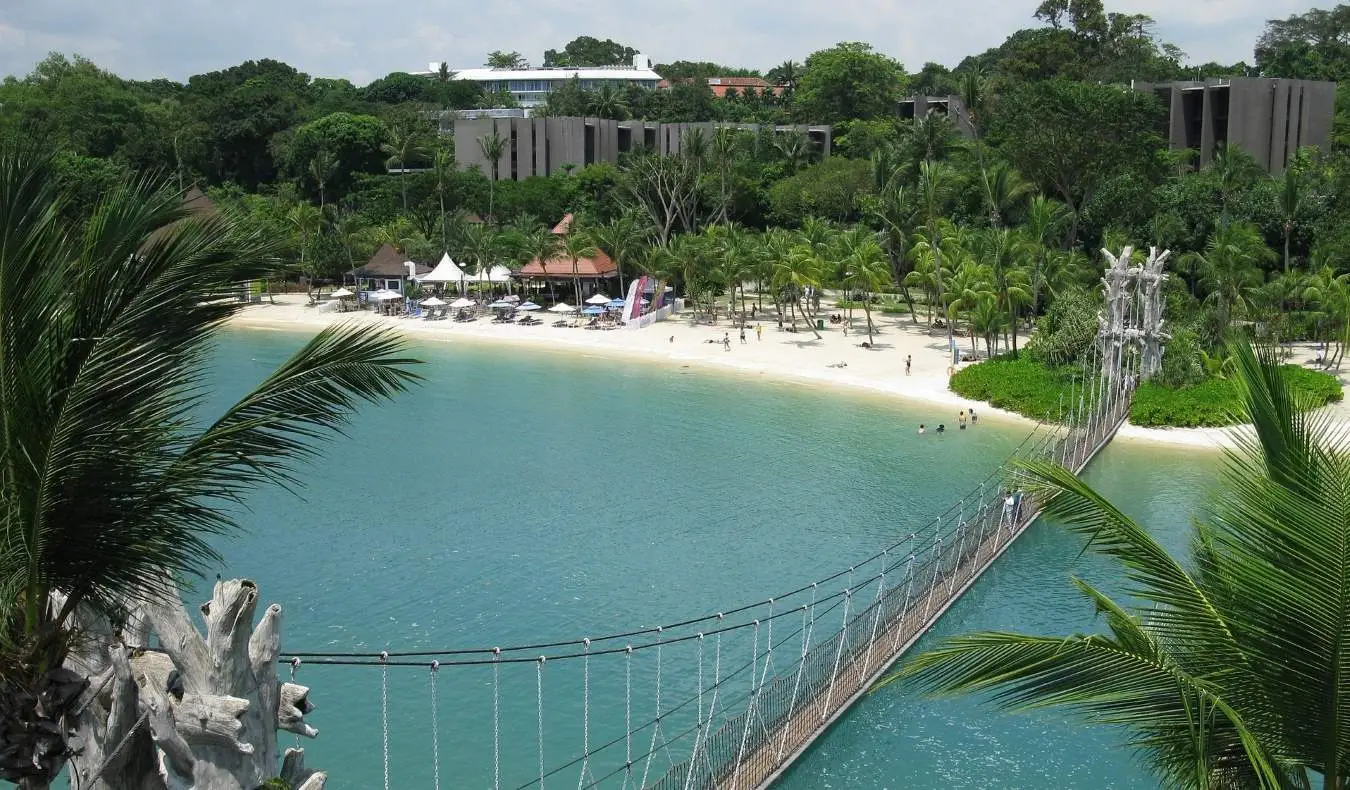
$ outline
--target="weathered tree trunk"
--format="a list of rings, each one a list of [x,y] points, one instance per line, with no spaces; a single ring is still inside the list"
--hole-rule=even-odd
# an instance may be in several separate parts
[[[285,730],[312,739],[318,732],[303,719],[311,709],[307,687],[281,682],[277,675],[282,608],[273,603],[253,628],[258,588],[249,580],[217,581],[210,601],[201,606],[207,633],[201,635],[176,597],[142,604],[119,631],[101,618],[86,616],[79,625],[86,639],[65,666],[91,679],[89,690],[75,717],[70,770],[72,790],[252,790],[279,775],[298,790],[322,790],[327,775],[303,768],[303,749],[287,749],[282,764],[278,764],[277,730]],[[154,634],[163,651],[145,649]]]

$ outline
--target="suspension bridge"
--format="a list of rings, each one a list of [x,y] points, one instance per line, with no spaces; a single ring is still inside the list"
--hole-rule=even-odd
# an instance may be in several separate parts
[[[1045,502],[1019,488],[1015,462],[1025,459],[1051,460],[1079,473],[1111,439],[1128,414],[1135,382],[1154,372],[1161,358],[1159,304],[1164,254],[1152,249],[1145,264],[1133,264],[1129,247],[1119,257],[1107,253],[1106,304],[1093,353],[1056,419],[1040,423],[1001,466],[946,511],[913,528],[876,553],[834,573],[757,601],[664,624],[602,635],[520,645],[369,653],[283,652],[293,672],[316,665],[369,667],[379,674],[383,787],[405,787],[390,759],[391,673],[424,673],[428,728],[415,734],[432,762],[432,786],[511,788],[558,786],[670,789],[767,788],[868,690],[980,577],[1038,517]],[[443,733],[442,699],[480,725]],[[443,754],[445,741],[457,747]]]

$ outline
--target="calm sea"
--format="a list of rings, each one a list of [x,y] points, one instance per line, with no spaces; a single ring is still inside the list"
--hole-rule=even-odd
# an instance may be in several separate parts
[[[255,579],[265,600],[285,605],[285,651],[358,653],[454,649],[573,640],[734,608],[835,572],[925,523],[993,469],[1022,440],[1026,429],[990,424],[940,437],[915,435],[918,423],[956,422],[941,409],[719,375],[700,370],[470,345],[417,345],[426,382],[390,404],[363,409],[347,434],[325,446],[322,461],[305,469],[303,499],[273,489],[254,495],[241,519],[247,534],[221,541],[225,574]],[[887,689],[864,700],[780,782],[786,788],[1154,787],[1113,732],[1079,726],[1053,714],[1009,715],[974,700],[925,700]],[[546,669],[541,709],[535,665],[489,666],[445,667],[436,681],[441,787],[492,787],[492,689],[497,689],[501,785],[514,788],[537,777],[537,722],[543,709],[549,770],[579,754],[584,678],[573,668]],[[382,787],[384,717],[388,722],[391,788],[433,786],[431,677],[427,668],[390,668],[383,713],[379,668],[303,665],[296,680],[311,686],[319,738],[306,744],[308,764],[329,771],[331,788]],[[1094,627],[1091,608],[1068,583],[1074,573],[1111,587],[1111,569],[1054,525],[1037,524],[943,620],[935,636],[988,627],[1061,634]],[[1209,457],[1123,445],[1110,448],[1093,467],[1089,478],[1180,547],[1190,514],[1217,467]],[[298,334],[235,330],[223,336],[212,373],[214,410],[244,393],[304,342]],[[592,744],[623,736],[626,698],[635,719],[652,708],[654,668],[646,652],[629,663],[632,691],[625,694],[622,659],[592,662]],[[693,688],[694,655],[666,650],[666,707]],[[576,784],[579,766],[548,778],[553,787]]]

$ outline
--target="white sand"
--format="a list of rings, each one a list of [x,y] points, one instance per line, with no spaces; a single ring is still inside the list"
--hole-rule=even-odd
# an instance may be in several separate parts
[[[1031,423],[1024,417],[960,397],[949,390],[947,344],[945,334],[929,334],[906,317],[873,315],[877,330],[874,350],[859,347],[867,338],[863,312],[855,311],[846,337],[842,327],[827,323],[820,340],[799,321],[797,334],[779,330],[771,312],[747,328],[745,344],[740,342],[737,329],[724,319],[714,326],[694,323],[688,312],[644,329],[603,331],[552,327],[558,316],[543,311],[536,313],[542,325],[493,324],[487,317],[468,323],[377,316],[368,311],[342,313],[321,311],[308,305],[305,295],[277,295],[275,304],[250,305],[233,319],[234,326],[311,331],[338,322],[383,323],[428,341],[512,344],[536,348],[644,360],[659,364],[695,365],[775,379],[852,388],[947,407],[949,420],[935,414],[931,421],[955,423],[957,410],[975,407],[980,418]],[[1120,439],[1156,442],[1214,450],[1232,443],[1227,429],[1149,429],[1126,424],[1119,433]],[[1332,407],[1350,423],[1350,404]],[[907,354],[913,359],[910,376],[904,371]],[[763,327],[763,339],[757,339],[753,326],[757,323]],[[731,349],[725,351],[721,340],[729,332]],[[962,338],[961,348],[969,350],[970,338]]]

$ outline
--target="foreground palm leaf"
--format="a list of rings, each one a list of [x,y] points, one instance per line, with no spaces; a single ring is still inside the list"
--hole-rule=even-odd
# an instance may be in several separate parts
[[[0,150],[0,778],[40,787],[60,770],[63,750],[32,739],[35,709],[49,722],[60,722],[63,706],[27,703],[50,687],[71,643],[71,613],[85,605],[115,619],[130,601],[164,593],[167,578],[204,572],[217,558],[207,539],[237,527],[226,508],[262,482],[294,485],[294,462],[314,454],[314,440],[340,426],[360,402],[387,399],[414,379],[397,337],[378,329],[327,329],[211,425],[197,424],[212,337],[241,304],[228,295],[274,269],[269,243],[219,215],[188,215],[180,194],[158,179],[131,180],[105,194],[86,227],[72,228],[62,214],[64,203],[47,159],[7,145]],[[54,592],[66,602],[59,612],[48,610]]]
[[[1254,426],[1226,456],[1221,489],[1196,527],[1188,559],[1172,558],[1145,530],[1068,471],[1050,463],[1027,463],[1027,484],[1052,497],[1046,513],[1088,539],[1088,548],[1118,560],[1137,608],[1129,611],[1079,580],[1078,585],[1104,619],[1108,633],[1058,638],[989,633],[958,637],[915,659],[894,676],[942,693],[993,691],[996,702],[1015,708],[1066,706],[1094,721],[1124,726],[1160,779],[1171,788],[1309,787],[1319,774],[1324,788],[1346,788],[1350,741],[1350,704],[1345,681],[1350,675],[1350,461],[1343,435],[1328,419],[1306,410],[1290,396],[1275,354],[1242,346],[1234,348],[1246,421]]]

